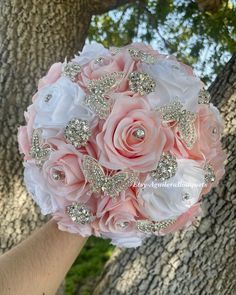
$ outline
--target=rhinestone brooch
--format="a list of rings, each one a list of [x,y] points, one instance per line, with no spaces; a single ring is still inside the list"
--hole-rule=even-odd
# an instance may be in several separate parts
[[[81,71],[81,66],[77,63],[73,61],[69,61],[71,62],[65,62],[64,66],[63,64],[62,72],[62,76],[67,77],[73,82],[75,82],[77,76]]]
[[[176,220],[174,219],[165,219],[167,220],[153,222],[148,220],[138,220],[136,224],[138,230],[143,233],[148,234],[152,234],[160,232],[161,230],[165,230],[167,228],[171,225],[175,223]]]
[[[211,183],[215,181],[216,179],[216,178],[213,167],[209,164],[206,164],[204,168],[205,174],[205,183]]]
[[[210,94],[207,90],[203,89],[201,89],[198,96],[198,103],[201,104],[209,104],[211,98]]]
[[[91,211],[86,205],[78,203],[72,203],[72,204],[67,206],[66,208],[66,212],[73,222],[84,225],[92,222],[94,218],[94,217],[91,212]]]
[[[89,125],[87,121],[76,118],[69,121],[69,122],[65,128],[64,133],[66,140],[77,148],[81,147],[82,146],[86,146],[87,143],[91,135],[91,130]]]
[[[136,60],[140,61],[147,64],[152,64],[156,63],[157,59],[156,57],[152,55],[141,50],[138,50],[134,48],[129,48],[128,51],[133,59]]]
[[[96,80],[91,80],[89,83],[88,87],[89,93],[85,98],[85,102],[89,107],[92,111],[98,115],[100,119],[105,119],[109,114],[111,106],[111,104],[110,100],[106,97],[112,89],[113,89],[118,85],[122,78],[123,78],[124,74],[120,72],[112,72],[114,73],[104,75],[100,79]]]
[[[34,129],[32,135],[31,143],[31,147],[30,154],[33,159],[35,159],[35,162],[38,167],[42,167],[43,164],[49,156],[50,150],[49,146],[44,144],[42,140],[42,130],[40,129]]]
[[[197,116],[193,113],[184,109],[182,104],[178,101],[175,101],[167,105],[163,106],[156,110],[161,113],[161,114],[163,122],[168,123],[172,121],[175,121],[177,125],[178,130],[180,134],[180,138],[183,140],[187,147],[187,148],[191,149],[197,138],[197,134],[196,132],[194,123]]]
[[[159,181],[163,181],[167,180],[175,175],[177,170],[177,162],[175,157],[169,153],[165,154],[163,154],[160,159],[155,170],[151,171],[151,173],[150,174],[153,179]]]
[[[136,174],[131,171],[123,171],[119,172],[112,176],[106,176],[101,166],[95,159],[90,156],[86,155],[83,159],[82,168],[86,179],[89,183],[92,191],[94,192],[101,193],[101,192],[111,197],[115,197],[119,195],[123,191],[129,188],[136,180]]]
[[[129,76],[129,86],[130,90],[136,93],[140,93],[142,95],[146,95],[150,93],[155,91],[156,84],[155,80],[150,77],[151,76],[146,73],[140,72],[132,72]]]

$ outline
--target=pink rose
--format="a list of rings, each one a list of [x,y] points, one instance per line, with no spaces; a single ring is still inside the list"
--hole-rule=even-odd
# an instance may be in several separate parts
[[[83,195],[83,201],[85,201],[90,197],[84,193],[88,191],[88,186],[86,186],[85,178],[81,168],[81,155],[72,145],[61,142],[61,145],[57,147],[59,149],[51,152],[48,160],[44,163],[43,168],[43,174],[45,179],[47,180],[48,186],[51,192],[60,197],[75,201],[77,200],[81,200],[81,196]]]
[[[20,126],[18,129],[18,133],[17,138],[18,136],[19,149],[20,153],[23,153],[24,155],[24,160],[28,160],[31,159],[30,153],[31,145],[31,139],[33,130],[33,126],[35,115],[36,115],[35,110],[33,105],[30,105],[27,110],[24,114],[27,125],[23,126]]]
[[[141,97],[132,98],[121,94],[113,94],[112,98],[116,100],[111,113],[104,124],[101,132],[97,136],[97,143],[100,151],[98,156],[101,164],[107,168],[115,170],[124,169],[128,168],[142,172],[147,172],[155,168],[165,145],[167,141],[165,133],[161,127],[161,121],[157,114],[151,111],[147,102]]]
[[[61,75],[62,67],[62,63],[60,62],[58,63],[54,63],[50,68],[48,72],[44,77],[39,80],[38,86],[38,90],[39,90],[44,87],[52,84],[58,80],[56,79],[59,79]]]
[[[133,192],[129,190],[125,201],[115,201],[108,197],[101,199],[99,205],[98,203],[97,216],[99,219],[98,224],[99,230],[102,236],[112,239],[112,244],[119,246],[132,247],[136,247],[140,245],[145,236],[137,230],[136,223],[136,219],[140,219],[142,218],[140,214],[137,210],[137,206]]]

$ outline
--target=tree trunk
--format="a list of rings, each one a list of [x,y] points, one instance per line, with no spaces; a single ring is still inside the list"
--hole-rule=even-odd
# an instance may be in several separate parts
[[[36,89],[37,80],[47,71],[50,64],[57,61],[63,61],[67,55],[68,59],[83,46],[92,15],[102,13],[135,0],[108,0],[104,1],[90,0],[40,0],[36,1],[2,0],[0,4],[0,81],[1,85],[0,96],[0,208],[1,212],[0,219],[0,254],[19,242],[34,229],[43,223],[45,219],[26,192],[23,184],[22,175],[23,171],[16,138],[17,127],[24,123],[23,113]]]
[[[225,175],[220,185],[205,197],[203,204],[205,214],[203,218],[189,230],[162,237],[153,237],[147,240],[143,246],[136,249],[121,250],[117,249],[106,266],[94,295],[121,295],[138,294],[159,295],[212,294],[231,295],[236,294],[236,242],[235,238],[236,230],[236,156],[236,58],[236,53],[210,88],[213,103],[219,107],[225,122],[224,134],[222,140],[228,156]]]

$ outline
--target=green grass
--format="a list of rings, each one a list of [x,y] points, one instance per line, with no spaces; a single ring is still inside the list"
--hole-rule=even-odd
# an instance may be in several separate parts
[[[96,279],[98,278],[102,271],[105,263],[109,258],[113,252],[114,246],[111,245],[109,240],[105,240],[94,237],[90,237],[87,242],[80,254],[72,266],[66,277],[65,290],[65,295],[91,295],[96,283]]]

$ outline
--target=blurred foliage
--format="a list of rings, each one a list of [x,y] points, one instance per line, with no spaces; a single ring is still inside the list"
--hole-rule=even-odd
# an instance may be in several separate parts
[[[134,41],[142,41],[150,44],[156,49],[163,53],[173,54],[182,61],[193,66],[198,75],[201,75],[204,81],[209,83],[214,78],[221,68],[230,57],[233,52],[236,52],[236,5],[235,1],[223,1],[219,9],[214,13],[200,11],[196,1],[186,0],[140,0],[132,4],[127,5],[115,10],[99,16],[94,16],[90,27],[88,39],[103,43],[105,47],[114,46],[122,46],[130,43]]]
[[[93,237],[90,237],[86,243],[80,254],[72,266],[66,277],[65,290],[65,295],[90,295],[96,284],[96,280],[101,273],[105,263],[110,257],[114,248],[115,247],[111,245],[109,240],[105,240]]]

